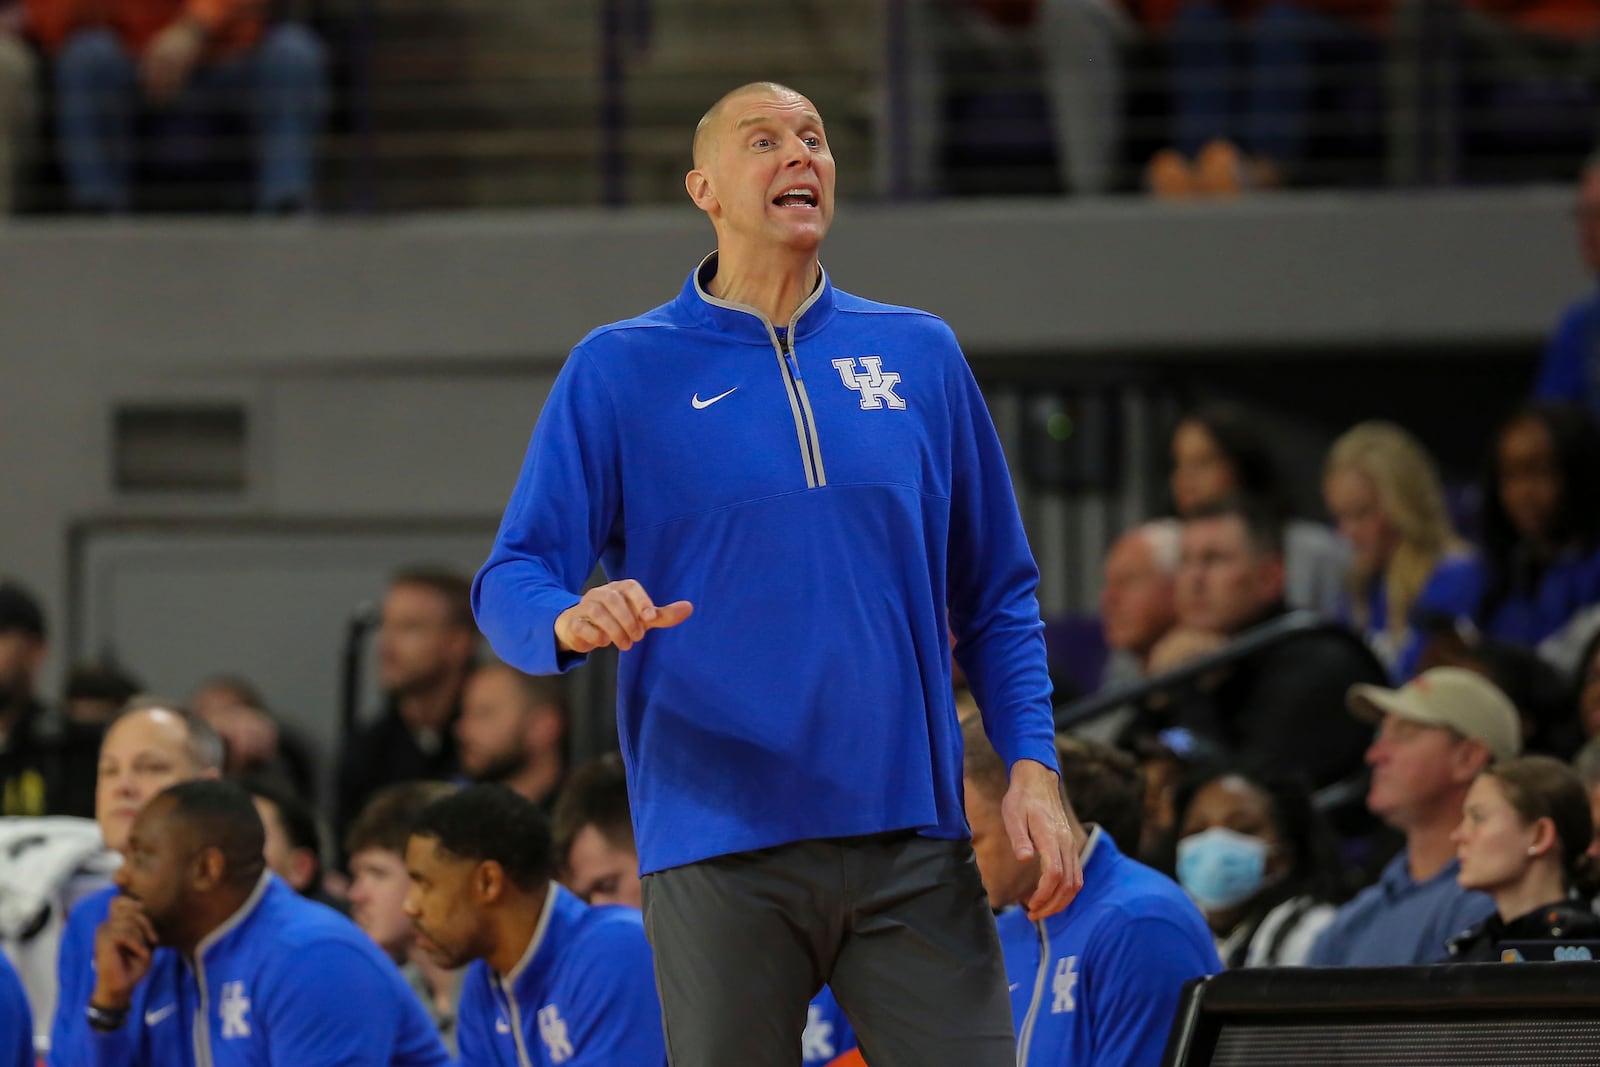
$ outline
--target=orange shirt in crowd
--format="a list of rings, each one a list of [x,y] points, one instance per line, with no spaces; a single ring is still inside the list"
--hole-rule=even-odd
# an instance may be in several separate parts
[[[1575,40],[1580,40],[1600,34],[1600,3],[1595,0],[1467,0],[1469,6],[1503,19],[1525,32]]]
[[[74,30],[100,26],[112,28],[131,52],[138,55],[159,32],[181,18],[191,18],[206,30],[211,42],[209,55],[214,58],[250,48],[261,35],[264,12],[263,0],[25,0],[31,32],[45,50],[53,55]]]

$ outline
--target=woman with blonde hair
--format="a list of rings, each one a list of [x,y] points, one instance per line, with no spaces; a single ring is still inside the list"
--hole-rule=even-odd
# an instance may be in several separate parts
[[[1384,421],[1368,421],[1351,428],[1332,445],[1325,466],[1323,488],[1326,505],[1351,549],[1352,557],[1340,617],[1361,633],[1398,681],[1412,674],[1420,648],[1413,622],[1419,612],[1451,618],[1470,614],[1474,604],[1473,570],[1468,548],[1453,529],[1437,472],[1422,445],[1402,427]]]

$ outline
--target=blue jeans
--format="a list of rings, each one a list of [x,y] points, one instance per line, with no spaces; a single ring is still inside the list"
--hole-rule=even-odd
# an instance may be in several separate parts
[[[1362,37],[1354,28],[1288,2],[1269,3],[1248,23],[1238,23],[1209,0],[1192,0],[1177,11],[1170,32],[1176,144],[1180,151],[1192,156],[1210,140],[1232,140],[1252,154],[1281,162],[1296,162],[1304,157],[1310,129],[1316,77],[1315,52],[1321,46]],[[1242,76],[1235,73],[1236,62],[1243,65]]]
[[[326,105],[326,60],[323,45],[311,31],[294,24],[271,27],[253,51],[197,68],[176,99],[151,109],[156,128],[164,133],[204,128],[210,115],[231,110],[249,119],[255,138],[257,209],[265,211],[309,206],[312,195],[316,137]],[[58,133],[63,167],[74,207],[124,212],[130,207],[134,160],[134,127],[142,106],[136,59],[111,30],[99,28],[76,32],[66,43],[56,63]],[[191,154],[172,151],[176,142],[163,136],[168,156]]]

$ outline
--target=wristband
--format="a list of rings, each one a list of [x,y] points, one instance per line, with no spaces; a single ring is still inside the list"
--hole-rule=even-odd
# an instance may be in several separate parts
[[[101,1008],[91,1003],[86,1005],[85,1014],[90,1027],[100,1032],[110,1032],[120,1029],[124,1024],[130,1011],[126,1008],[116,1009]]]

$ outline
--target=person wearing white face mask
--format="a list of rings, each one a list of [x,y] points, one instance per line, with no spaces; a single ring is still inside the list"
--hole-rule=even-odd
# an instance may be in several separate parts
[[[1304,786],[1244,771],[1234,770],[1204,774],[1180,792],[1176,873],[1180,883],[1201,910],[1217,941],[1218,953],[1227,967],[1304,965],[1314,942],[1336,913],[1332,901],[1338,890],[1331,874],[1336,868],[1329,835],[1315,814]]]

